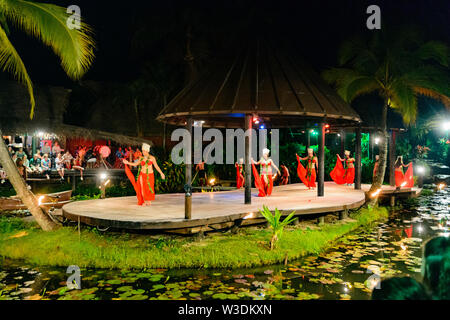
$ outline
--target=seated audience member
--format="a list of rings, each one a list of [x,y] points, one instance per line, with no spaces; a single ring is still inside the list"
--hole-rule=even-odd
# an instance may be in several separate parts
[[[382,280],[379,285],[379,289],[373,288],[371,300],[428,300],[430,299],[426,292],[424,286],[419,282],[412,278],[408,277],[393,277],[393,278]]]
[[[1,184],[5,183],[5,181],[7,178],[6,172],[4,171],[2,167],[0,167],[0,180]]]
[[[64,179],[64,161],[60,152],[56,155],[55,162],[55,166],[57,171],[60,176],[60,180],[63,181]]]
[[[15,164],[17,159],[17,154],[15,153],[13,154],[12,155],[12,160]]]
[[[41,160],[41,158],[37,155],[39,154],[35,154],[31,160],[29,162],[30,169],[35,173],[42,173]]]
[[[445,237],[436,237],[427,242],[425,245],[424,253],[422,261],[422,270],[423,282],[432,298],[438,300],[450,300],[450,239]]]
[[[8,146],[8,151],[11,157],[12,157],[12,156],[15,152],[13,148],[11,147],[13,146]]]
[[[29,162],[31,162],[28,159],[26,153],[23,158],[23,165],[25,166],[27,173],[33,173],[33,171],[30,166]]]
[[[40,148],[39,147],[36,151],[35,155],[40,159],[42,159],[43,155],[43,153],[42,153]]]
[[[22,147],[20,147],[18,151],[16,153],[17,158],[19,159],[23,159],[24,157],[25,156],[26,156],[25,152],[24,152]]]
[[[47,153],[45,153],[41,161],[41,165],[43,174],[45,175],[47,179],[50,179],[51,169],[51,161]]]
[[[26,181],[27,179],[27,172],[26,168],[23,163],[23,159],[19,158],[17,158],[16,163],[17,168],[21,177]]]
[[[71,168],[71,166],[73,158],[72,154],[67,150],[64,154],[62,158],[66,168],[70,170]]]
[[[55,141],[52,148],[52,153],[55,157],[60,153],[62,152],[60,151],[63,151],[60,146],[58,142],[59,141]]]

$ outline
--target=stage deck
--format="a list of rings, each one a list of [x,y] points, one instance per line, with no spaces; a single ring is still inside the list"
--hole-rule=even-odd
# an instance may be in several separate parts
[[[63,208],[63,216],[74,221],[79,221],[93,226],[129,229],[149,229],[168,230],[225,224],[239,220],[253,212],[253,218],[261,217],[258,211],[265,205],[271,210],[277,208],[285,214],[295,211],[297,215],[316,215],[342,211],[360,207],[365,201],[365,192],[349,186],[339,186],[332,182],[325,182],[325,197],[317,197],[317,190],[309,190],[302,184],[293,184],[275,187],[271,196],[267,197],[257,197],[257,189],[252,188],[252,204],[244,205],[244,190],[196,193],[192,194],[192,219],[184,220],[184,194],[159,194],[149,207],[138,206],[136,196],[129,197],[111,198],[96,200],[79,201],[67,204]],[[249,218],[246,222],[251,222]]]

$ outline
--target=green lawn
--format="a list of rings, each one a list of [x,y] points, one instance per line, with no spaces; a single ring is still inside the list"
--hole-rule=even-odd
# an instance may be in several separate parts
[[[76,265],[84,267],[130,269],[159,268],[233,268],[259,266],[284,262],[286,256],[291,260],[310,254],[316,254],[330,246],[346,234],[362,226],[366,226],[378,220],[384,219],[389,215],[386,208],[362,209],[351,214],[352,219],[316,226],[304,227],[306,225],[288,226],[274,251],[269,251],[270,229],[256,228],[242,228],[238,234],[224,233],[209,234],[204,240],[196,240],[190,237],[168,236],[156,236],[120,233],[100,233],[94,229],[83,229],[80,237],[75,227],[64,227],[52,232],[43,232],[34,224],[28,224],[17,218],[0,218],[0,255],[8,258],[23,259],[32,264],[58,266]]]

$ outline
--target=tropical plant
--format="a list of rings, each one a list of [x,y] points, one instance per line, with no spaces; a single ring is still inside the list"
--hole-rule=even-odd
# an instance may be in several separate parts
[[[448,85],[450,78],[448,72],[449,51],[446,44],[436,41],[424,42],[420,33],[417,29],[410,27],[403,27],[393,31],[383,26],[382,31],[374,33],[371,38],[357,37],[343,43],[339,52],[339,67],[326,70],[321,74],[328,83],[335,85],[338,93],[344,100],[350,103],[358,96],[376,92],[383,100],[380,129],[382,138],[380,142],[380,163],[376,176],[369,192],[370,193],[380,188],[383,182],[386,168],[388,139],[387,126],[387,115],[389,107],[401,114],[405,124],[410,124],[415,121],[417,114],[417,95],[427,96],[440,101],[448,107],[450,106],[450,89]],[[377,202],[376,197],[371,204]]]
[[[0,0],[0,68],[14,77],[17,81],[26,86],[30,99],[30,119],[34,117],[35,102],[32,82],[23,61],[8,37],[9,33],[9,24],[36,38],[51,48],[56,55],[61,59],[61,66],[69,77],[74,80],[80,79],[90,67],[94,58],[94,41],[91,35],[91,28],[80,19],[79,28],[70,28],[68,22],[69,16],[66,8],[51,4],[20,0]],[[34,195],[28,188],[10,157],[3,139],[0,139],[0,162],[17,194],[35,218],[38,224],[45,230],[54,230],[57,226],[50,217],[41,210]],[[0,128],[0,138],[2,133]]]
[[[274,214],[269,210],[267,206],[263,206],[263,208],[260,212],[262,216],[266,219],[269,225],[272,230],[272,236],[270,242],[270,249],[273,250],[276,244],[281,237],[285,226],[292,222],[296,218],[293,218],[295,211],[291,213],[281,222],[281,213],[276,207]]]

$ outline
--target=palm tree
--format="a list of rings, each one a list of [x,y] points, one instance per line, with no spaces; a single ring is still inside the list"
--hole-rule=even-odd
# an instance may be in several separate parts
[[[26,68],[18,53],[8,38],[9,31],[8,23],[41,41],[52,49],[61,60],[61,66],[69,77],[74,80],[80,79],[90,67],[94,58],[94,43],[89,26],[82,21],[79,28],[71,29],[68,25],[68,16],[66,8],[51,4],[20,0],[0,0],[0,66],[4,71],[9,73],[19,82],[26,86],[29,94],[31,107],[30,118],[33,119],[35,104],[33,85]],[[8,151],[3,139],[0,139],[0,162],[17,194],[30,211],[43,230],[54,230],[57,226],[50,217],[41,210],[33,193],[27,189],[27,185],[20,175],[9,155]],[[0,137],[3,134],[0,128]]]
[[[402,115],[403,121],[406,125],[413,124],[417,116],[417,95],[427,96],[438,100],[450,107],[450,97],[448,65],[449,59],[449,49],[445,44],[437,41],[424,42],[420,33],[416,28],[401,27],[389,33],[384,27],[381,32],[374,32],[372,38],[356,37],[343,43],[338,54],[339,67],[326,70],[321,74],[328,83],[335,85],[338,93],[344,100],[350,103],[358,96],[376,92],[383,100],[380,131],[383,138],[380,145],[380,164],[369,194],[381,187],[383,183],[386,167],[388,147],[387,116],[389,107]],[[370,204],[375,204],[377,200],[373,199]]]

